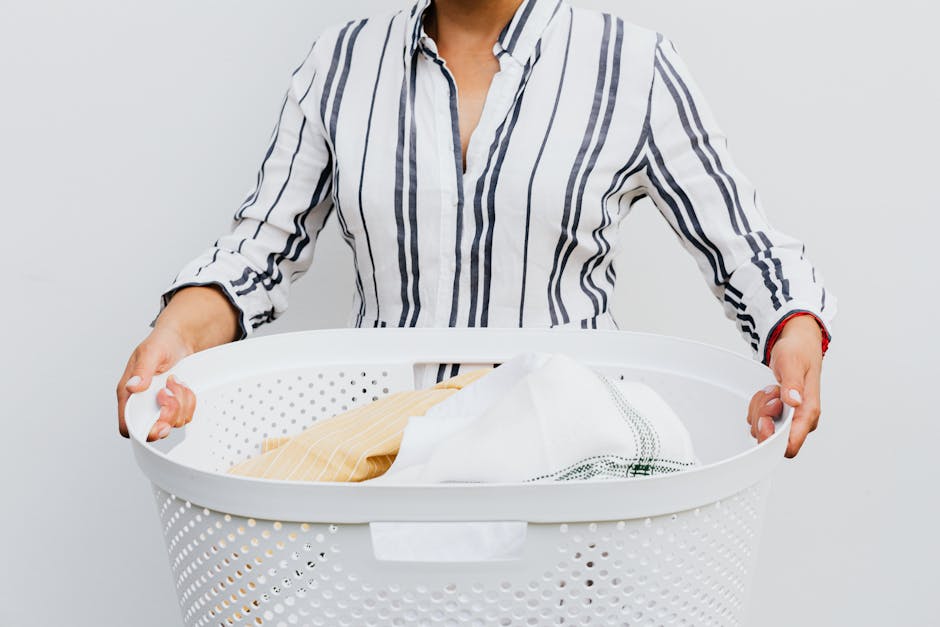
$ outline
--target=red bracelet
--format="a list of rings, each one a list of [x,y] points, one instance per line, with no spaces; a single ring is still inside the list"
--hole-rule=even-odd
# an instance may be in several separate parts
[[[805,311],[796,311],[787,315],[776,324],[766,344],[764,359],[764,364],[769,364],[770,357],[773,346],[781,333],[786,323],[793,318],[800,316],[807,315],[812,316],[819,326],[822,332],[822,342],[821,347],[823,356],[828,349],[830,338],[825,326],[819,318],[811,312]]]

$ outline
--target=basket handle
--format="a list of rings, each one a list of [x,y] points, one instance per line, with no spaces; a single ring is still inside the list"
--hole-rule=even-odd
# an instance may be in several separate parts
[[[472,521],[464,522],[442,521],[410,522],[383,522],[369,522],[374,558],[379,561],[420,562],[498,562],[519,560],[523,558],[527,531],[527,521]]]
[[[143,444],[153,444],[147,442],[147,438],[160,412],[160,408],[157,398],[159,390],[165,387],[167,377],[173,372],[171,370],[161,374],[153,376],[149,387],[144,391],[131,394],[125,406],[125,421],[130,437]]]

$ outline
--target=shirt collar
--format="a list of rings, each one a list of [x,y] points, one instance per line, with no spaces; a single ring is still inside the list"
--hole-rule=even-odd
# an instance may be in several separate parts
[[[524,0],[513,16],[500,33],[494,51],[497,56],[505,52],[522,65],[528,61],[544,31],[565,0]],[[409,10],[405,33],[405,52],[408,60],[412,59],[419,47],[422,39],[427,36],[423,26],[423,16],[433,0],[416,0]]]

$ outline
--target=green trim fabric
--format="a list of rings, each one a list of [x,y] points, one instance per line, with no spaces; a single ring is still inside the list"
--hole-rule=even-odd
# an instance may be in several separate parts
[[[526,482],[553,480],[558,481],[618,479],[665,474],[687,469],[696,465],[695,461],[684,461],[659,457],[662,446],[659,433],[646,416],[635,409],[620,390],[606,376],[596,373],[608,391],[612,401],[633,433],[638,456],[629,458],[617,455],[608,455],[588,457],[555,472],[530,478]]]
[[[368,480],[375,483],[481,483],[563,481],[630,478],[672,473],[697,465],[690,434],[676,414],[654,389],[639,381],[610,378],[564,354],[530,353],[516,356],[420,416],[411,417],[403,433],[398,455],[384,475]]]

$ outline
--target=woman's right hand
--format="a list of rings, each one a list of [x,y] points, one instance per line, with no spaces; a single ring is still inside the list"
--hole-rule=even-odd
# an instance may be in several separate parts
[[[117,387],[119,430],[124,437],[129,437],[125,421],[125,406],[130,395],[148,389],[154,375],[165,373],[184,357],[199,351],[239,339],[240,311],[231,303],[220,287],[214,285],[182,287],[171,294],[168,302],[155,320],[152,332],[133,352]],[[182,427],[192,420],[196,405],[195,393],[185,384],[171,375],[167,380],[167,386],[158,392],[157,399],[161,408],[159,417],[148,433],[147,442],[166,437],[173,427]]]
[[[130,437],[125,422],[125,407],[130,394],[141,392],[148,389],[154,376],[167,371],[180,360],[194,352],[179,333],[171,328],[157,326],[133,352],[121,377],[117,387],[119,430],[124,437]],[[158,392],[157,399],[161,409],[158,419],[149,431],[147,441],[153,441],[167,436],[173,427],[181,427],[191,421],[196,407],[195,393],[184,383],[171,374],[167,379],[167,385]]]

